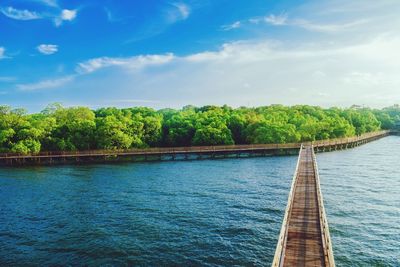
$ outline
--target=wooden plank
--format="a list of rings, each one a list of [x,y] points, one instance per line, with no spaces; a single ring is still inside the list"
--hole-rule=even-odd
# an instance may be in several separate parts
[[[334,266],[334,262],[333,255],[330,243],[329,229],[327,225],[325,212],[323,207],[322,196],[319,184],[319,178],[314,151],[312,146],[306,146],[300,150],[298,163],[292,185],[281,233],[280,239],[272,266]]]

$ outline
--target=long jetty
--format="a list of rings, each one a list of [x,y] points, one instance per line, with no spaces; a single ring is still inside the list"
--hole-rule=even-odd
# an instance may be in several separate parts
[[[326,266],[333,267],[335,266],[328,224],[324,207],[317,165],[313,147],[311,144],[300,148],[299,156],[296,169],[289,194],[288,201],[276,250],[272,267],[290,266],[300,267],[305,266]]]
[[[119,150],[98,150],[76,151],[61,151],[43,152],[28,155],[12,153],[0,153],[0,166],[42,165],[105,162],[136,161],[178,160],[235,157],[263,156],[280,155],[290,155],[297,154],[302,144],[300,143],[290,143],[286,144],[265,144],[243,145],[213,146],[172,147],[139,149]],[[369,133],[356,137],[322,140],[312,142],[316,152],[330,151],[344,149],[354,147],[383,137],[392,133],[389,130]]]

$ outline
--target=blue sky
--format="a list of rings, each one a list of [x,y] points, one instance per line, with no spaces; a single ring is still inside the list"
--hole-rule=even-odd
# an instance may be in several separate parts
[[[188,104],[199,105],[218,104],[257,106],[278,103],[290,105],[297,104],[309,104],[327,106],[347,106],[358,104],[379,107],[400,103],[400,26],[400,5],[397,0],[323,1],[211,0],[159,1],[63,0],[2,0],[0,4],[0,103],[35,111],[43,109],[48,103],[60,102],[67,106],[83,105],[95,108],[106,106],[148,106],[156,108],[170,107],[178,108]]]

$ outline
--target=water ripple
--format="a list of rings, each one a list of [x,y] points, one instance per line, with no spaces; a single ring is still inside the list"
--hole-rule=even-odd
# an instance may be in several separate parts
[[[145,266],[269,266],[272,261],[297,157],[268,157],[259,158],[150,163],[127,163],[108,165],[8,168],[0,169],[0,222],[0,266],[26,265]],[[400,141],[398,137],[389,137],[352,150],[318,154],[323,193],[330,226],[337,266],[400,266],[399,241],[400,196],[400,177],[398,169]]]

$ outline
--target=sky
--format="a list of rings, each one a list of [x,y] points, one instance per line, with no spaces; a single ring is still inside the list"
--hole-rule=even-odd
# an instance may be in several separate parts
[[[41,110],[49,103],[59,102],[66,106],[87,106],[93,108],[109,106],[126,107],[139,106],[179,108],[186,105],[206,105],[257,106],[273,104],[295,105],[300,104],[347,107],[356,104],[379,108],[400,102],[400,2],[396,0],[321,0],[317,1],[229,0],[186,0],[180,1],[144,0],[117,1],[103,0],[0,0],[0,104],[25,108],[32,112]]]

